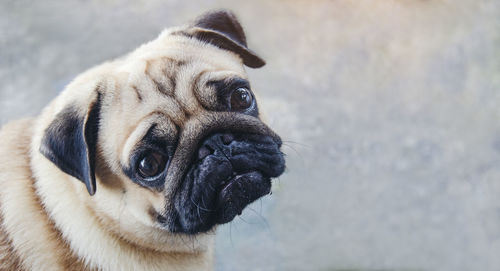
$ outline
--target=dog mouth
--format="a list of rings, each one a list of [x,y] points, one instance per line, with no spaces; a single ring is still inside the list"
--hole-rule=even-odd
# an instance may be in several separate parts
[[[222,224],[227,223],[233,220],[236,215],[240,215],[245,207],[257,199],[270,193],[271,189],[271,179],[262,175],[259,171],[253,171],[243,174],[237,175],[225,183],[218,194],[216,202],[217,209],[216,212],[218,214],[216,218],[216,224]]]
[[[241,214],[245,207],[259,198],[270,193],[271,189],[271,178],[277,177],[283,173],[285,166],[284,157],[280,150],[281,141],[270,136],[258,135],[226,134],[215,134],[202,141],[196,160],[187,171],[182,183],[174,197],[173,216],[168,226],[171,231],[192,234],[208,231],[218,224],[223,224],[232,221],[234,217]]]

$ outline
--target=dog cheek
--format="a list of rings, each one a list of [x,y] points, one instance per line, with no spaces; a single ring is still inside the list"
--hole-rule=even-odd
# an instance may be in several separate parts
[[[179,193],[176,197],[175,206],[176,210],[179,215],[179,222],[185,231],[192,232],[202,231],[209,229],[199,228],[203,226],[210,227],[210,223],[206,223],[214,212],[215,206],[215,202],[216,190],[223,181],[230,178],[232,174],[232,168],[230,163],[225,157],[209,156],[204,159],[202,163],[190,170],[186,176]]]

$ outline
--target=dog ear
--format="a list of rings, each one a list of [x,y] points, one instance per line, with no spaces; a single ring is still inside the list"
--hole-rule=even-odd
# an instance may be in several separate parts
[[[265,65],[265,61],[255,54],[252,50],[248,49],[244,32],[237,18],[232,12],[224,10],[219,10],[206,13],[201,16],[197,19],[192,27],[187,30],[188,34],[200,40],[214,45],[222,49],[229,50],[239,55],[242,59],[245,65],[252,68],[259,68]]]
[[[67,106],[57,114],[55,118],[46,129],[41,143],[40,152],[64,172],[84,182],[90,195],[94,195],[96,191],[95,162],[101,100],[101,94],[98,92],[88,107],[83,110],[75,104],[71,104]]]

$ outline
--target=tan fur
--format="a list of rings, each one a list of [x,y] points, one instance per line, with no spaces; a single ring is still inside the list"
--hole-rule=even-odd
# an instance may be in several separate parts
[[[0,147],[0,185],[4,185],[0,192],[0,201],[2,220],[2,257],[1,261],[3,270],[18,270],[22,269],[31,270],[35,269],[46,270],[65,269],[82,270],[84,266],[82,262],[76,258],[68,248],[67,244],[60,237],[60,233],[49,219],[33,186],[34,182],[29,165],[29,148],[32,135],[33,120],[23,120],[6,125],[0,133],[1,142]]]
[[[17,121],[3,127],[0,133],[0,206],[2,222],[0,229],[0,265],[2,269],[49,270],[211,270],[213,263],[214,231],[193,236],[170,233],[154,224],[154,215],[169,205],[172,187],[159,191],[140,187],[123,174],[122,169],[135,145],[145,134],[152,123],[157,123],[164,133],[179,140],[180,149],[175,155],[167,176],[167,183],[178,182],[182,171],[196,144],[206,133],[227,122],[239,127],[258,127],[262,130],[268,129],[254,118],[212,111],[216,98],[214,90],[206,87],[206,82],[234,76],[246,78],[241,58],[235,54],[186,36],[171,34],[180,29],[166,30],[155,40],[142,46],[125,57],[96,67],[79,76],[35,119]],[[72,104],[84,115],[97,97],[101,92],[102,106],[99,129],[97,167],[97,193],[91,197],[80,181],[63,172],[39,152],[45,130],[63,108]]]

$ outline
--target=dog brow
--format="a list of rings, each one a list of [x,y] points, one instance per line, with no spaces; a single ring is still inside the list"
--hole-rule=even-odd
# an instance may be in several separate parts
[[[211,86],[214,87],[218,95],[225,95],[236,88],[241,87],[245,88],[250,89],[250,84],[248,80],[242,78],[236,77],[228,77],[230,78],[226,78],[219,80],[212,80],[207,82],[207,86]]]

